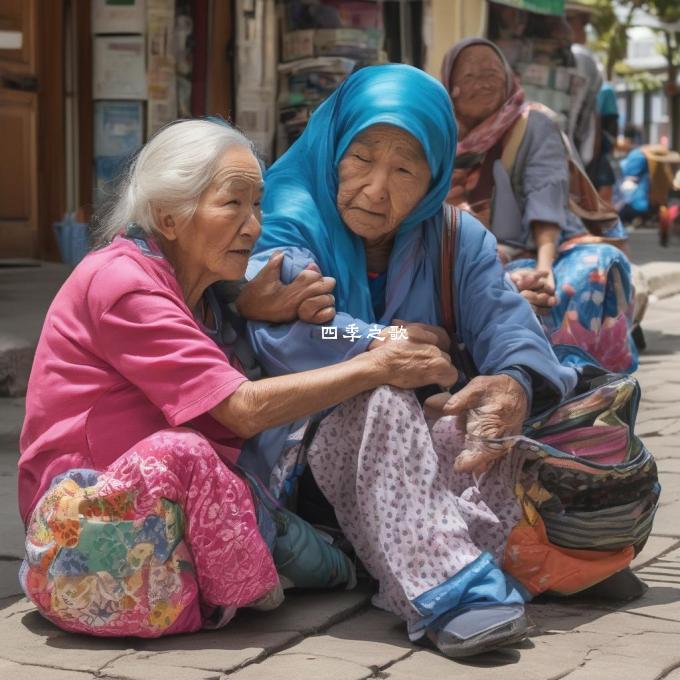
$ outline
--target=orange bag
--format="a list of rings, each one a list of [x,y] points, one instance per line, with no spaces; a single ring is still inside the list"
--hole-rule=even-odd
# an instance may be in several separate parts
[[[533,596],[549,591],[564,595],[574,594],[598,583],[628,566],[634,557],[634,551],[632,545],[616,551],[606,551],[566,548],[554,545],[548,539],[544,524],[532,501],[532,497],[539,501],[540,496],[547,493],[540,485],[535,484],[526,492],[519,484],[516,488],[516,493],[523,509],[523,519],[513,528],[507,543],[504,557],[503,570],[521,582]]]

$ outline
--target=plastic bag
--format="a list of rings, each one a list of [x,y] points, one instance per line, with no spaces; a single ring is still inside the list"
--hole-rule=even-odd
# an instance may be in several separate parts
[[[57,241],[62,261],[67,264],[74,266],[78,264],[90,250],[90,224],[82,219],[82,211],[76,212],[69,212],[65,214],[62,220],[53,224],[53,228]]]

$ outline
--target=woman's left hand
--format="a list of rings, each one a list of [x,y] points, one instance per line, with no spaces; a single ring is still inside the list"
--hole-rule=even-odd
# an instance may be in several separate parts
[[[458,456],[455,463],[455,470],[459,472],[481,473],[489,469],[495,461],[504,456],[512,447],[512,442],[489,441],[521,434],[522,426],[528,414],[528,399],[523,387],[511,377],[506,375],[479,376],[470,381],[463,389],[443,402],[442,395],[436,395],[427,400],[424,406],[431,418],[435,409],[439,412],[439,416],[457,416],[459,430],[465,433],[465,448]]]
[[[283,253],[275,253],[259,273],[244,286],[236,301],[237,310],[242,317],[250,320],[274,323],[288,323],[299,319],[311,323],[326,323],[335,316],[335,302],[332,293],[336,283],[334,278],[323,276],[318,267],[313,263],[299,273],[291,283],[286,285],[281,282],[281,268],[283,261]]]

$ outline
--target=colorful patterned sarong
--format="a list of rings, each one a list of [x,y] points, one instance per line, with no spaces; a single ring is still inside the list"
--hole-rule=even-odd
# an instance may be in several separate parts
[[[226,466],[203,436],[186,429],[167,429],[144,439],[104,471],[72,470],[56,478],[33,512],[27,528],[26,557],[19,576],[25,593],[46,617],[65,630],[103,636],[129,636],[152,637],[225,625],[239,607],[261,603],[262,598],[280,602],[280,585],[269,549],[258,530],[256,513],[249,487],[238,474]]]
[[[630,373],[636,370],[638,365],[638,354],[631,335],[634,313],[634,294],[630,264],[625,255],[616,247],[606,244],[586,244],[570,245],[565,244],[553,266],[556,287],[557,303],[548,315],[540,318],[547,336],[553,345],[570,345],[579,347],[594,357],[602,367],[614,372]],[[527,268],[535,268],[535,260],[518,259],[505,266],[508,271]]]

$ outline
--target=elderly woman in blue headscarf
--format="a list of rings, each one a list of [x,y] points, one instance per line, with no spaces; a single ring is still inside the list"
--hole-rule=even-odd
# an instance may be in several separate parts
[[[522,588],[500,570],[507,537],[521,514],[513,492],[520,461],[495,439],[519,433],[530,410],[558,401],[575,386],[576,374],[558,363],[528,303],[509,285],[497,256],[494,236],[470,215],[460,214],[455,237],[451,290],[460,343],[468,349],[479,374],[466,382],[462,372],[456,394],[437,394],[429,400],[437,419],[427,422],[415,393],[386,387],[356,397],[315,419],[315,436],[307,436],[306,462],[362,562],[380,584],[374,602],[407,620],[411,639],[426,638],[452,657],[478,652],[523,636],[527,626],[522,604]],[[316,110],[302,136],[267,173],[262,234],[248,272],[252,277],[276,250],[285,252],[282,276],[287,281],[312,263],[336,279],[334,320],[324,327],[298,321],[290,324],[250,323],[249,337],[262,364],[272,376],[327,366],[399,339],[400,334],[450,350],[450,339],[441,327],[444,315],[440,305],[442,232],[448,207],[442,207],[451,183],[456,144],[456,126],[448,93],[436,80],[405,64],[363,68],[351,76]],[[252,440],[239,461],[269,481],[277,494],[301,464],[300,447],[284,449],[289,428]]]

